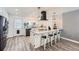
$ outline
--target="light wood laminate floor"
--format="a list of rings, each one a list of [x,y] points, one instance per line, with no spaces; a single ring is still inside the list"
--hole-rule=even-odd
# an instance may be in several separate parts
[[[34,49],[32,45],[30,43],[30,38],[29,37],[19,36],[20,37],[9,38],[7,41],[6,47],[5,47],[4,51],[44,51],[43,48],[43,46],[36,49]],[[61,41],[56,43],[55,45],[54,43],[52,47],[49,45],[48,44],[45,51],[79,51],[79,44],[74,43],[61,39]]]

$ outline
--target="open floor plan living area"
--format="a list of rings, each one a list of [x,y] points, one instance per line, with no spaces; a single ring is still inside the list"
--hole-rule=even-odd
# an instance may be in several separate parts
[[[79,22],[79,7],[0,7],[0,51],[79,51],[79,26],[78,28]]]

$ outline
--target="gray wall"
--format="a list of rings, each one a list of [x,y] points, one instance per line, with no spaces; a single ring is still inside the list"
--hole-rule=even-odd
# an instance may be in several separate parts
[[[68,12],[63,14],[63,27],[64,29],[62,33],[62,36],[70,39],[79,41],[79,10],[75,10],[75,11]]]

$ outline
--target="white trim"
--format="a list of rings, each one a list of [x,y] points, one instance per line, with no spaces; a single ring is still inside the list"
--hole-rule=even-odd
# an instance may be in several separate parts
[[[70,38],[61,37],[62,39],[70,41],[74,43],[75,43],[79,44],[79,42],[75,40],[69,39]]]

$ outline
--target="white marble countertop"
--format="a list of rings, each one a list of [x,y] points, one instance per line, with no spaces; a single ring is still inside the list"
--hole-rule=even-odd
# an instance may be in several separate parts
[[[36,31],[33,33],[40,34],[51,32],[54,32],[56,30],[50,30],[46,31]]]
[[[58,30],[59,30],[61,29],[58,29],[54,30],[40,30],[42,31],[38,30],[33,31],[33,33],[37,34],[41,34],[45,33],[54,32]]]
[[[50,33],[55,32],[61,29],[55,29],[57,30],[51,29],[53,30],[32,30],[31,33],[35,35],[47,34]]]

